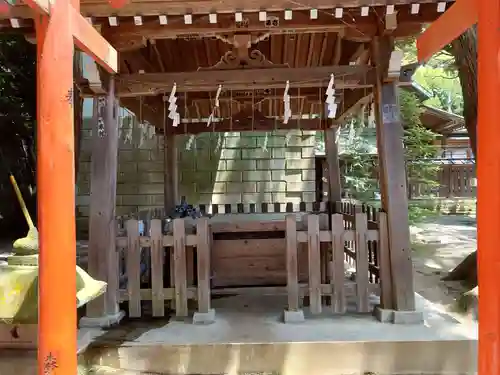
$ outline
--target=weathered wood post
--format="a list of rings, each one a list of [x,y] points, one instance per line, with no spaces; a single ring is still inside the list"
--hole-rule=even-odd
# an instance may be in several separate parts
[[[117,301],[118,281],[118,255],[116,245],[116,232],[115,215],[118,160],[118,102],[115,96],[115,86],[114,77],[109,77],[106,97],[94,97],[94,101],[92,137],[91,178],[89,237],[88,271],[90,275],[100,280],[106,281],[108,285],[106,294],[89,303],[87,307],[87,316],[82,318],[80,322],[81,326],[91,326],[106,327],[119,322],[125,314],[119,310]]]
[[[409,226],[407,188],[403,142],[403,131],[398,100],[398,92],[397,81],[386,81],[389,59],[393,48],[391,40],[375,36],[372,47],[372,52],[375,58],[377,77],[374,92],[374,97],[376,105],[376,120],[377,142],[379,161],[379,174],[381,193],[382,207],[388,216],[388,240],[392,280],[392,299],[384,299],[384,304],[381,308],[376,310],[378,318],[384,321],[392,321],[400,323],[413,323],[422,321],[423,317],[421,313],[415,311],[415,300]],[[390,301],[391,305],[384,305]]]

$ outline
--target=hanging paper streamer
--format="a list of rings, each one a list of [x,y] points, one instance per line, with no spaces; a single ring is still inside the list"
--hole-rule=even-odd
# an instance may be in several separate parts
[[[290,131],[288,131],[285,137],[285,146],[288,147],[289,145],[290,140],[292,135]]]
[[[268,143],[268,134],[269,134],[267,131],[264,139],[264,142],[262,146],[262,151],[266,152],[268,151],[267,147]]]
[[[217,90],[215,100],[215,104],[212,110],[207,122],[207,127],[209,127],[214,119],[216,109],[218,109],[220,104],[219,101],[219,97],[221,93],[222,87],[222,85],[219,85]]]
[[[373,102],[371,102],[370,106],[370,110],[368,118],[368,127],[375,127],[375,103]]]
[[[327,110],[328,112],[327,117],[330,118],[335,118],[337,109],[337,105],[335,102],[335,98],[334,79],[334,75],[332,74],[327,88],[326,95],[327,96],[325,102],[327,105]]]
[[[194,141],[195,136],[193,135],[192,134],[188,140],[187,140],[185,149],[187,150],[185,151],[190,151],[192,148]]]
[[[169,108],[168,106],[169,114],[168,116],[173,122],[172,126],[177,127],[180,123],[180,116],[178,112],[177,111],[177,107],[176,100],[177,102],[176,91],[176,85],[174,82],[174,85],[170,94],[168,102],[169,102]]]
[[[289,88],[289,80],[288,82],[287,80],[283,98],[284,106],[284,118],[283,123],[286,125],[291,117],[291,116],[290,97],[288,94]]]

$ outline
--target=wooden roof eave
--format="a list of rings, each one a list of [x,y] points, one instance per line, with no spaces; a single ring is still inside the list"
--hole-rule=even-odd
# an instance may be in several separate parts
[[[358,8],[366,6],[407,5],[412,4],[429,4],[452,2],[453,0],[360,0],[305,0],[298,2],[291,2],[287,0],[250,0],[245,2],[244,7],[229,1],[184,0],[168,0],[159,2],[154,0],[132,0],[119,9],[114,8],[105,0],[81,0],[81,13],[88,17],[105,17],[112,16],[125,17],[159,15],[182,15],[190,14],[194,15],[215,13],[220,14],[233,14],[237,12],[258,12],[262,11],[277,12],[285,10],[300,11],[313,9],[330,12],[336,8]],[[0,19],[17,18],[24,19],[33,18],[33,14],[25,4],[18,4],[13,7],[9,13],[0,15]]]

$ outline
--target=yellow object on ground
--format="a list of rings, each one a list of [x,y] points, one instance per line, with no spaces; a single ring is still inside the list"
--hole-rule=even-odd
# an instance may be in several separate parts
[[[28,265],[9,265],[0,265],[0,322],[32,324],[37,323],[38,317],[38,266]],[[80,307],[104,293],[106,289],[106,282],[94,280],[82,268],[76,267],[76,280],[77,286],[76,291],[77,306]],[[15,259],[20,257],[13,257]]]

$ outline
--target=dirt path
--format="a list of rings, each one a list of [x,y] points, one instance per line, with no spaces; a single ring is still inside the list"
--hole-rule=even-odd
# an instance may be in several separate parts
[[[454,302],[464,290],[460,284],[455,282],[445,282],[440,279],[445,275],[470,253],[476,249],[476,218],[464,216],[440,216],[411,227],[411,231],[413,255],[415,288],[416,292],[432,302],[446,306]]]

